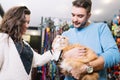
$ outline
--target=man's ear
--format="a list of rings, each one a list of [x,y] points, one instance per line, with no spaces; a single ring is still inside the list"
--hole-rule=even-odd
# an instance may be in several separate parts
[[[87,15],[88,19],[91,17],[91,13],[88,13],[88,17]]]

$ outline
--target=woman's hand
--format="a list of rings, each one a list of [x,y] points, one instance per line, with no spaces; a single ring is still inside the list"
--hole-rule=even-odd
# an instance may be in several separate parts
[[[69,57],[75,58],[79,58],[81,56],[85,55],[86,51],[87,51],[86,48],[81,48],[77,47],[75,48],[74,48],[64,53],[63,57],[66,58],[71,58]]]

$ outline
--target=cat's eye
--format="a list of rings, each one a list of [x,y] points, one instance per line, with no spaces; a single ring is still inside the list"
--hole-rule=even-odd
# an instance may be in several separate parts
[[[62,38],[65,39],[65,37]]]

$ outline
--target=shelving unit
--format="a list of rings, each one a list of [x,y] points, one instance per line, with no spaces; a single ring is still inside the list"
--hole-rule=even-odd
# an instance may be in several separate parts
[[[113,20],[112,21],[112,26],[111,24],[112,28],[113,29],[111,29],[115,40],[119,50],[120,52],[120,15],[115,15]],[[107,71],[108,73],[108,80],[120,80],[120,63],[110,68],[109,67]]]

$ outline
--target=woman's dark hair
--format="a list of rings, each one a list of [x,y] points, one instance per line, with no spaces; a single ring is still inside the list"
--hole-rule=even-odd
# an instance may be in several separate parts
[[[23,26],[26,21],[25,15],[30,15],[31,13],[29,9],[25,6],[18,6],[14,7],[8,10],[3,17],[0,29],[0,32],[7,33],[13,40],[14,41],[21,41],[22,40]]]
[[[81,7],[86,9],[89,14],[91,12],[91,8],[92,4],[91,0],[76,0],[72,2],[73,6],[77,7]]]

